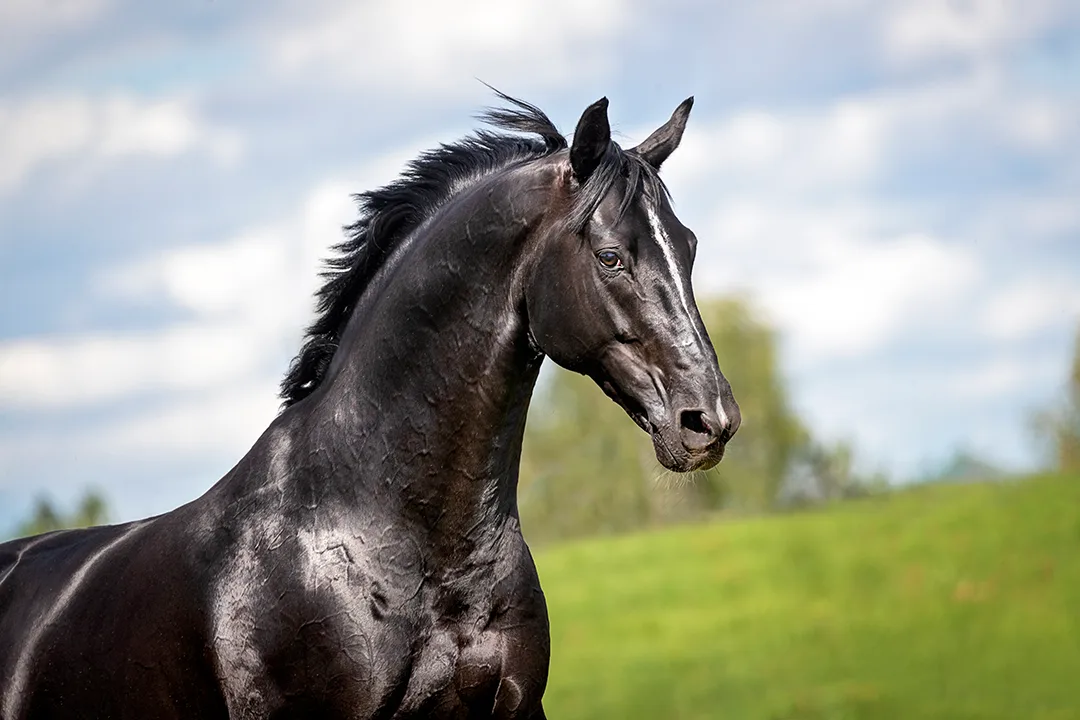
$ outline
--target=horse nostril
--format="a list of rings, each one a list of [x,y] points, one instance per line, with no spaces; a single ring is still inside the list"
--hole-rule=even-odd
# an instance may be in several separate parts
[[[683,410],[680,415],[680,423],[683,428],[697,434],[711,436],[715,435],[714,422],[709,419],[704,411],[700,410]]]

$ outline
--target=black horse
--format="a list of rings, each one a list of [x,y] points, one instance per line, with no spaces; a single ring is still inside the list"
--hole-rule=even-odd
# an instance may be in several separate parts
[[[696,308],[689,277],[697,239],[674,215],[657,170],[681,140],[693,99],[681,104],[667,123],[632,151],[611,141],[605,98],[585,109],[570,145],[538,108],[500,94],[506,105],[484,116],[503,132],[484,132],[418,157],[396,183],[360,196],[361,215],[333,258],[305,344],[283,383],[284,409],[241,461],[204,496],[165,515],[128,524],[52,533],[0,545],[0,718],[540,718],[549,662],[549,630],[543,593],[519,524],[515,491],[527,409],[543,357],[591,377],[652,439],[659,462],[677,472],[713,466],[741,418]]]

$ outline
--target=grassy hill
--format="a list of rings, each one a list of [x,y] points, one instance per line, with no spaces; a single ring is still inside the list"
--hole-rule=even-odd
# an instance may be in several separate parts
[[[552,669],[545,705],[550,718],[736,718],[740,720],[994,718],[1013,720],[1080,718],[1080,478],[1039,478],[1016,483],[923,487],[884,498],[844,504],[825,511],[689,527],[555,547],[536,556],[552,619]]]

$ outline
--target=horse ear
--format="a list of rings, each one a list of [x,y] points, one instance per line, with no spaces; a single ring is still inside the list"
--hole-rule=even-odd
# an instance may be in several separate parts
[[[645,140],[632,150],[638,154],[653,167],[658,170],[662,164],[680,144],[694,100],[693,95],[682,102],[676,109],[668,122],[654,132]]]
[[[587,107],[576,126],[570,151],[570,162],[575,178],[580,182],[585,182],[599,164],[611,141],[611,133],[607,115],[608,99],[604,97]]]

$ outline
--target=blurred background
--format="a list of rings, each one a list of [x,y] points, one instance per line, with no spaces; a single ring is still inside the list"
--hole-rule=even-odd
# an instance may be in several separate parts
[[[698,99],[682,147],[663,168],[679,216],[701,239],[694,283],[703,315],[745,421],[721,467],[690,479],[662,472],[644,435],[589,382],[546,366],[530,418],[521,481],[522,516],[552,608],[553,646],[550,717],[957,718],[1080,717],[1080,175],[1080,7],[1064,0],[763,1],[755,3],[529,0],[518,2],[190,2],[165,5],[116,0],[5,0],[0,6],[0,537],[160,513],[202,494],[239,459],[278,411],[276,387],[312,314],[319,261],[355,214],[350,194],[388,182],[419,151],[466,134],[493,97],[478,79],[539,105],[568,133],[586,104],[607,95],[613,127],[624,147],[642,140],[689,94]]]

